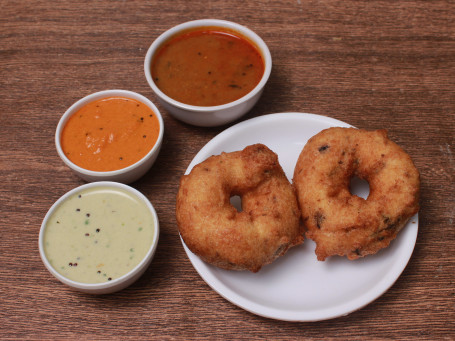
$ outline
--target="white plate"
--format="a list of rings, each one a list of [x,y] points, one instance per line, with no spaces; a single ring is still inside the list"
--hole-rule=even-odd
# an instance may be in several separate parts
[[[380,296],[393,285],[408,263],[415,245],[418,229],[418,215],[415,215],[388,248],[382,250],[376,254],[353,261],[340,257],[331,257],[324,262],[317,261],[314,242],[308,239],[300,246],[292,248],[288,253],[271,264],[264,267],[257,273],[245,271],[227,271],[208,264],[192,253],[182,241],[185,250],[194,267],[209,286],[226,299],[244,309],[260,316],[289,321],[318,321],[346,315],[368,304]],[[280,163],[289,179],[292,179],[294,169],[298,156],[309,138],[326,128],[334,126],[350,127],[350,125],[341,121],[319,115],[296,113],[282,113],[263,116],[245,121],[229,128],[218,135],[205,145],[192,161],[187,170],[186,175],[196,165],[212,155],[239,150],[254,143],[263,143],[278,154]]]

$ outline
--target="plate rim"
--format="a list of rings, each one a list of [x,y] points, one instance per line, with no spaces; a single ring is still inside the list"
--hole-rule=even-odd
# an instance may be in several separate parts
[[[343,121],[333,118],[327,116],[309,113],[293,112],[282,112],[280,113],[276,113],[268,114],[252,118],[238,123],[234,125],[227,128],[216,135],[201,148],[196,154],[188,166],[184,174],[187,175],[196,164],[199,163],[198,157],[205,149],[209,149],[213,144],[217,143],[217,140],[221,138],[225,135],[227,135],[239,129],[244,129],[249,126],[253,125],[257,122],[267,121],[271,120],[294,118],[298,116],[303,117],[314,120],[319,122],[324,121],[328,123],[333,124],[332,126],[350,127],[355,127]]]

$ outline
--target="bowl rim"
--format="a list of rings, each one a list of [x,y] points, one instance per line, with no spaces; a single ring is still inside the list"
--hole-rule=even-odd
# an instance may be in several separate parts
[[[267,82],[270,76],[272,67],[272,58],[269,48],[261,37],[249,28],[240,24],[230,21],[218,19],[210,19],[208,18],[189,21],[177,25],[163,32],[154,40],[147,51],[144,62],[144,70],[146,79],[149,85],[158,97],[176,107],[188,111],[202,113],[208,113],[230,108],[247,101],[259,93],[263,88]],[[211,26],[227,28],[237,32],[249,40],[254,44],[261,54],[264,62],[264,72],[260,81],[253,89],[242,97],[234,101],[224,104],[213,106],[199,106],[186,104],[173,99],[160,90],[153,80],[150,68],[154,56],[164,42],[183,31],[189,29],[201,27],[211,27]]]
[[[157,152],[158,152],[161,146],[164,134],[164,122],[160,112],[154,103],[144,96],[134,91],[119,89],[109,89],[92,93],[79,99],[68,108],[59,120],[55,133],[55,143],[58,154],[65,164],[73,170],[84,175],[92,177],[112,177],[125,174],[141,166]],[[87,169],[80,166],[71,161],[65,154],[62,147],[60,138],[63,130],[70,117],[74,114],[81,108],[87,104],[100,99],[115,96],[137,100],[148,106],[155,114],[159,122],[159,132],[157,140],[148,153],[135,163],[120,169],[109,171],[96,171]]]
[[[52,275],[60,281],[65,284],[76,289],[92,291],[101,291],[122,285],[140,272],[146,264],[152,259],[158,245],[160,230],[158,216],[154,207],[145,195],[134,188],[125,184],[111,181],[100,181],[98,182],[87,183],[72,189],[64,194],[58,199],[54,203],[50,208],[43,219],[40,229],[38,241],[39,251],[41,259],[45,266]],[[141,200],[146,206],[152,214],[155,230],[150,246],[146,254],[140,262],[132,269],[120,277],[108,282],[96,283],[85,283],[72,280],[62,275],[52,266],[48,260],[44,250],[44,236],[47,225],[50,218],[57,208],[72,195],[88,188],[95,188],[98,187],[110,187],[122,189]]]

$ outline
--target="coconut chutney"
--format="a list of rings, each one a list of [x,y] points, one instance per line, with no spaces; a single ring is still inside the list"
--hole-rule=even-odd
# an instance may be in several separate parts
[[[57,207],[47,222],[43,237],[43,246],[46,257],[52,267],[63,276],[71,280],[82,283],[100,283],[110,281],[123,276],[139,264],[150,249],[156,230],[152,214],[144,201],[127,191],[116,187],[102,186],[83,189],[70,196]]]

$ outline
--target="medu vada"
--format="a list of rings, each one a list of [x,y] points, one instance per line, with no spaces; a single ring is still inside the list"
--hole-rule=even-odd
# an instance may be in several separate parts
[[[300,223],[300,213],[294,189],[280,165],[276,154],[263,144],[254,144],[242,150],[212,156],[195,166],[188,175],[181,177],[176,204],[176,217],[180,234],[188,248],[206,262],[221,268],[232,270],[248,270],[255,272],[286,253],[289,248],[303,242],[304,234],[303,227]],[[232,196],[239,196],[241,200],[241,210],[237,210],[230,202]]]
[[[420,175],[409,155],[400,147],[388,138],[386,130],[369,131],[352,128],[335,127],[324,130],[309,139],[300,154],[294,171],[293,182],[295,186],[304,225],[307,229],[306,237],[315,241],[317,259],[322,261],[333,255],[346,256],[351,260],[378,252],[381,249],[387,247],[412,216],[419,211]],[[349,187],[353,176],[365,180],[369,183],[369,193],[367,199],[351,194]]]

